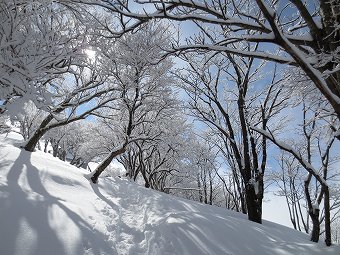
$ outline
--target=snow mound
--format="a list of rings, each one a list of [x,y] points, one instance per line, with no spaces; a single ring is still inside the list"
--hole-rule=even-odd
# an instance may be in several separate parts
[[[37,255],[86,254],[150,254],[154,255],[179,254],[223,254],[232,255],[253,254],[270,255],[307,254],[311,255],[340,254],[340,246],[326,247],[323,243],[316,244],[309,241],[307,235],[280,225],[265,221],[262,225],[248,221],[244,215],[216,207],[204,205],[150,190],[124,179],[109,177],[101,178],[99,184],[93,185],[83,176],[88,172],[61,161],[48,154],[39,151],[30,153],[13,146],[21,141],[17,134],[10,133],[8,137],[0,136],[0,240],[1,254],[12,255],[16,254],[20,255],[33,254]]]

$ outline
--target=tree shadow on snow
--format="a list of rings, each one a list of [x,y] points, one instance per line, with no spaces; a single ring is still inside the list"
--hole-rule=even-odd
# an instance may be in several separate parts
[[[123,246],[119,242],[123,242],[124,249],[124,253],[136,255],[135,254],[145,255],[143,254],[160,254],[158,253],[148,252],[143,246],[143,242],[146,238],[145,232],[137,226],[134,225],[133,221],[126,222],[126,217],[129,218],[129,216],[125,215],[125,206],[121,203],[124,198],[129,199],[129,194],[124,193],[124,191],[118,192],[117,191],[121,186],[116,187],[113,190],[112,187],[107,186],[109,179],[107,178],[103,178],[103,186],[100,184],[93,184],[91,181],[91,186],[94,192],[102,201],[106,203],[109,212],[102,212],[110,217],[115,217],[111,224],[107,225],[108,232],[113,232],[116,240],[114,249],[115,248],[118,254],[117,247]],[[140,214],[138,215],[143,215],[143,212],[138,210],[138,208],[134,208],[136,209],[131,210],[131,215]],[[103,194],[100,190],[100,186],[106,191],[112,191],[114,194]],[[119,204],[115,204],[111,199],[115,197],[115,199],[119,198]],[[130,204],[130,209],[134,207]],[[127,246],[124,242],[128,242]]]
[[[207,205],[203,206],[188,205],[193,202],[187,202],[180,199],[174,202],[174,198],[167,196],[160,196],[148,204],[151,211],[160,208],[169,208],[167,216],[161,221],[149,227],[147,231],[155,231],[155,236],[151,241],[155,243],[162,243],[165,248],[165,254],[244,254],[245,250],[250,254],[260,254],[264,255],[283,254],[324,254],[325,249],[321,249],[322,244],[309,243],[309,236],[298,232],[292,233],[295,231],[286,227],[267,223],[259,224],[249,221],[242,215]],[[169,205],[175,209],[172,214]],[[331,255],[332,248],[328,249]],[[171,239],[171,243],[166,240]],[[167,213],[164,209],[163,213]],[[152,242],[148,245],[152,246]]]
[[[124,209],[137,211],[146,218],[144,228],[142,230],[147,238],[147,250],[152,254],[193,254],[197,255],[204,254],[244,254],[245,250],[249,254],[260,254],[264,255],[283,254],[324,254],[323,244],[315,244],[308,241],[309,237],[286,227],[277,225],[266,221],[262,224],[253,223],[248,220],[246,215],[230,211],[226,211],[226,209],[197,203],[146,189],[130,183],[127,181],[106,179],[103,184],[105,187],[105,191],[111,191],[113,196],[121,198],[119,205]],[[118,207],[101,194],[95,185],[94,192],[113,208]],[[334,248],[327,248],[331,255]]]
[[[7,186],[0,187],[0,192],[6,195],[0,196],[1,236],[0,241],[1,253],[6,254],[70,254],[60,238],[65,233],[60,233],[62,229],[57,229],[53,225],[58,220],[62,225],[65,218],[62,218],[63,212],[76,225],[80,232],[81,239],[77,246],[72,248],[73,254],[83,254],[85,249],[91,249],[91,254],[103,254],[103,247],[107,247],[105,240],[106,237],[100,232],[96,230],[83,219],[63,204],[63,200],[50,194],[45,188],[42,182],[39,170],[31,164],[31,153],[21,150],[20,154],[7,175]],[[61,215],[60,219],[53,219],[57,207],[59,211],[56,215]],[[16,247],[20,247],[25,250],[16,250]],[[29,243],[22,243],[29,239]],[[26,179],[28,185],[24,185]],[[22,186],[30,186],[25,188]]]

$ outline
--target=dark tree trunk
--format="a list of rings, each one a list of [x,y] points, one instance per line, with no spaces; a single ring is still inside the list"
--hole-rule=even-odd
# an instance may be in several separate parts
[[[130,177],[131,180],[131,178],[135,181],[136,181],[139,171],[138,173],[138,169],[133,176],[134,177]]]
[[[140,171],[144,180],[145,184],[144,186],[147,188],[150,188],[151,185],[149,184],[151,184],[146,175],[146,169],[144,165],[140,168]],[[141,164],[144,164],[142,161]]]
[[[256,204],[257,213],[260,220],[262,223],[262,208],[264,188],[263,179],[263,174],[259,173],[256,179],[257,184],[253,184],[256,185],[257,185],[257,192],[254,186],[256,198],[255,202]]]
[[[312,229],[310,237],[311,237],[311,241],[315,242],[319,242],[320,228],[319,213],[319,209],[314,206],[313,206],[310,195],[309,190],[309,186],[312,176],[309,172],[308,176],[304,182],[304,186],[305,196],[307,201],[308,209],[308,213],[311,218],[312,222]]]
[[[312,228],[311,237],[311,241],[316,242],[320,241],[319,240],[320,232],[319,212],[319,209],[318,209],[315,208],[310,211],[309,210],[309,214],[311,218],[313,227]]]
[[[58,153],[58,150],[59,144],[57,143],[52,146],[53,150],[53,157],[57,157]]]
[[[330,207],[330,200],[329,193],[329,189],[326,185],[326,187],[323,187],[324,191],[324,201],[325,219],[325,242],[327,246],[330,246],[332,244],[331,235],[331,226]]]
[[[77,157],[75,154],[70,162],[71,165],[75,165],[76,163]]]
[[[246,199],[248,214],[248,219],[251,221],[256,222],[261,224],[262,222],[262,203],[260,203],[257,201],[257,197],[253,184],[248,184],[246,187]]]
[[[65,161],[66,161],[66,154],[67,154],[65,150],[60,150],[58,154],[59,154],[58,157],[60,160]]]
[[[244,195],[244,193],[240,188],[239,192],[241,205],[241,210],[243,214],[247,214],[247,206]]]
[[[37,144],[42,137],[47,131],[47,129],[38,129],[34,134],[28,141],[24,147],[23,147],[26,151],[33,152]]]
[[[42,122],[38,128],[34,133],[29,139],[25,146],[22,147],[27,151],[33,152],[37,144],[42,137],[48,130],[46,127],[52,120],[53,119],[53,115],[51,114],[49,114]]]
[[[262,199],[258,199],[258,195],[255,191],[254,183],[250,183],[253,175],[257,170],[253,171],[251,159],[250,154],[251,150],[250,146],[251,144],[250,136],[247,128],[247,124],[245,112],[245,96],[248,88],[243,85],[245,84],[239,84],[239,95],[237,103],[238,103],[238,109],[241,128],[243,145],[243,149],[244,165],[241,172],[243,180],[245,185],[246,193],[246,202],[247,204],[248,220],[262,224]],[[250,140],[250,144],[249,145],[249,140]],[[256,154],[253,156],[256,157]]]
[[[207,189],[206,173],[204,171],[204,180],[202,180],[203,182],[204,199],[204,203],[207,204],[208,204],[208,200]]]
[[[147,181],[145,181],[145,186],[144,184],[145,188],[150,188],[150,183]]]
[[[212,205],[213,197],[213,186],[211,173],[210,170],[208,174],[209,176],[209,188],[210,186],[209,194],[210,192],[209,197],[209,204]]]
[[[110,153],[100,165],[96,168],[95,172],[91,178],[91,180],[93,183],[97,183],[98,182],[98,178],[100,175],[112,161],[114,158],[121,154],[125,152],[126,148],[126,145],[123,145],[123,147]]]
[[[47,153],[47,148],[49,141],[47,140],[45,140],[44,147],[44,152]]]
[[[138,166],[137,169],[134,170],[133,180],[136,181],[137,179],[137,177],[140,171],[140,166]]]
[[[41,150],[41,146],[39,142],[39,140],[37,144],[38,150]]]
[[[198,172],[197,177],[197,181],[199,196],[199,202],[201,202],[202,204],[203,200],[203,196],[201,186],[200,176]]]
[[[80,168],[85,162],[82,158],[78,158],[75,165],[76,167]]]

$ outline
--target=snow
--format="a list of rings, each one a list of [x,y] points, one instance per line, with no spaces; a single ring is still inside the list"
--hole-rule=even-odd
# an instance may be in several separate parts
[[[111,177],[103,177],[97,185],[89,182],[84,176],[88,171],[80,169],[40,151],[29,153],[13,145],[21,142],[19,134],[11,133],[6,137],[0,135],[0,240],[1,254],[11,255],[42,254],[56,255],[67,254],[189,254],[227,254],[231,255],[252,254],[275,255],[304,254],[315,255],[340,254],[340,246],[327,247],[322,243],[317,244],[310,242],[307,235],[265,220],[262,225],[248,221],[245,215],[219,208],[175,197],[148,189],[127,180]]]
[[[208,13],[212,15],[192,14],[187,14],[181,15],[177,12],[175,15],[170,12],[167,12],[166,15],[168,18],[176,20],[197,20],[212,24],[227,25],[234,24],[242,26],[251,27],[262,31],[265,25],[260,26],[258,23],[252,21],[248,21],[241,19],[236,18],[232,16],[227,16],[225,12],[224,19],[216,18],[214,17],[219,17],[221,13],[214,12],[211,8]],[[155,19],[163,17],[165,10],[161,9],[152,11],[153,10],[146,11],[144,7],[141,10],[135,9],[134,12],[128,11],[120,8],[118,3],[118,7],[111,4],[100,3],[99,5],[104,7],[114,12],[118,12],[126,17],[130,17],[136,19],[145,19],[143,18],[151,19]],[[201,1],[195,1],[191,0],[187,1],[183,0],[179,0],[175,1],[172,1],[172,3],[175,7],[178,3],[179,6],[194,6],[198,9],[203,10],[207,8],[206,4]],[[97,1],[93,1],[89,0],[88,4],[98,5]],[[139,0],[139,4],[143,3]]]
[[[109,166],[108,166],[103,174],[109,176],[117,177],[120,176],[124,176],[126,172],[124,166],[115,159],[113,159]],[[96,168],[101,164],[97,162],[89,162],[86,169],[88,173],[88,174],[85,175],[87,179],[90,179],[93,175]]]
[[[258,2],[261,2],[264,7],[271,17],[274,17],[276,12],[275,11],[273,8],[268,5],[265,1],[261,0]]]
[[[255,194],[258,195],[259,193],[259,182],[257,181],[253,178],[252,177],[249,181],[249,184],[254,186]]]
[[[252,126],[251,129],[265,136],[278,146],[279,148],[289,152],[297,159],[298,159],[300,163],[304,166],[306,171],[307,171],[311,174],[318,179],[319,182],[323,185],[328,186],[328,185],[325,179],[320,175],[319,175],[317,170],[307,161],[303,158],[299,152],[295,150],[292,146],[276,139],[272,136],[272,134],[262,129]]]
[[[259,193],[259,183],[260,182],[256,181],[252,184],[254,185],[255,193],[257,196]]]
[[[226,52],[233,53],[237,55],[248,57],[253,57],[265,60],[272,60],[279,63],[284,63],[286,64],[295,62],[293,58],[289,57],[280,56],[271,54],[271,53],[259,51],[253,52],[246,52],[243,50],[236,49],[231,47],[216,45],[205,43],[204,45],[200,45],[200,44],[195,45],[183,46],[176,48],[177,50],[184,51],[190,49],[204,49],[214,51]]]
[[[285,44],[288,45],[288,46],[298,59],[299,58],[303,63],[304,61],[305,68],[306,68],[311,72],[312,72],[316,80],[318,80],[318,84],[317,86],[320,90],[325,91],[326,94],[331,98],[338,104],[340,104],[340,97],[339,97],[333,93],[327,85],[327,84],[320,71],[314,68],[311,64],[306,58],[306,57],[294,44],[290,42],[288,38],[278,29],[281,35],[281,39],[284,40]],[[301,64],[300,65],[302,68]]]

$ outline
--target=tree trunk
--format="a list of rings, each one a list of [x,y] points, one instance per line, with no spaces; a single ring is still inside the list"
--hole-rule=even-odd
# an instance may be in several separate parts
[[[243,214],[247,214],[247,204],[244,197],[244,192],[240,192],[242,193],[239,192],[240,195],[241,209],[241,210]]]
[[[71,165],[75,165],[76,164],[77,156],[78,155],[74,155],[70,162]]]
[[[58,158],[63,161],[66,161],[66,154],[67,154],[65,150],[60,150],[58,154]]]
[[[210,188],[209,193],[210,191],[209,198],[209,204],[212,205],[213,197],[213,186],[211,172],[209,172],[209,186]]]
[[[328,186],[324,186],[326,187],[323,187],[324,191],[324,201],[325,219],[325,242],[327,246],[330,246],[332,244],[331,233],[331,226],[330,207],[330,203],[329,190]]]
[[[82,158],[78,158],[75,165],[76,167],[80,168],[85,162]]]
[[[198,172],[197,174],[197,181],[199,196],[199,202],[202,203],[203,201],[203,196],[201,186],[200,176]]]
[[[28,141],[25,146],[22,147],[27,151],[32,152],[33,152],[37,144],[42,137],[47,131],[47,129],[38,129],[34,134]]]
[[[315,208],[310,211],[309,210],[309,214],[311,218],[313,227],[312,228],[311,237],[311,241],[316,242],[320,241],[319,240],[320,232],[319,212],[319,209],[318,209]]]
[[[34,133],[32,137],[31,136],[25,146],[22,147],[27,151],[32,152],[33,152],[37,144],[42,137],[48,130],[46,127],[52,120],[53,119],[53,115],[51,114],[49,114],[42,122],[38,128]]]
[[[316,242],[320,241],[319,240],[320,230],[319,211],[319,209],[314,206],[313,206],[310,195],[309,190],[309,186],[312,176],[313,175],[309,173],[308,176],[304,182],[304,186],[305,196],[307,201],[308,211],[309,216],[311,217],[312,223],[311,240],[311,241]]]
[[[246,199],[248,214],[248,219],[251,221],[256,222],[261,224],[262,222],[262,208],[258,205],[261,204],[257,202],[257,197],[253,184],[247,184],[246,187]]]
[[[139,167],[134,171],[133,180],[136,181],[140,170],[140,167]],[[132,179],[132,176],[131,177]]]
[[[258,199],[258,196],[255,191],[254,183],[249,182],[252,180],[252,174],[256,171],[253,171],[252,166],[250,155],[251,149],[249,145],[249,141],[251,143],[249,136],[250,136],[247,123],[245,111],[245,95],[248,89],[242,84],[238,84],[239,88],[238,106],[239,118],[241,127],[243,146],[243,159],[244,165],[242,169],[241,173],[244,183],[246,190],[246,199],[248,214],[248,220],[262,224],[262,199]]]
[[[44,147],[44,152],[47,153],[47,148],[49,141],[47,140],[45,140]]]
[[[143,162],[140,162],[141,165],[140,170],[141,173],[145,183],[144,185],[146,188],[150,188],[151,184],[147,177],[146,172],[146,168]]]
[[[206,175],[203,181],[203,185],[204,197],[204,203],[207,204],[208,204],[207,188],[206,179]]]
[[[95,172],[91,178],[91,180],[93,183],[97,183],[98,182],[98,178],[100,175],[112,161],[114,158],[121,154],[125,152],[126,148],[126,145],[123,145],[123,147],[117,150],[111,152],[100,165],[96,168]]]
[[[41,146],[39,142],[39,140],[37,144],[38,150],[41,150]]]
[[[53,151],[53,155],[52,153],[53,157],[57,157],[58,153],[58,151],[59,143],[55,143],[52,147]]]

